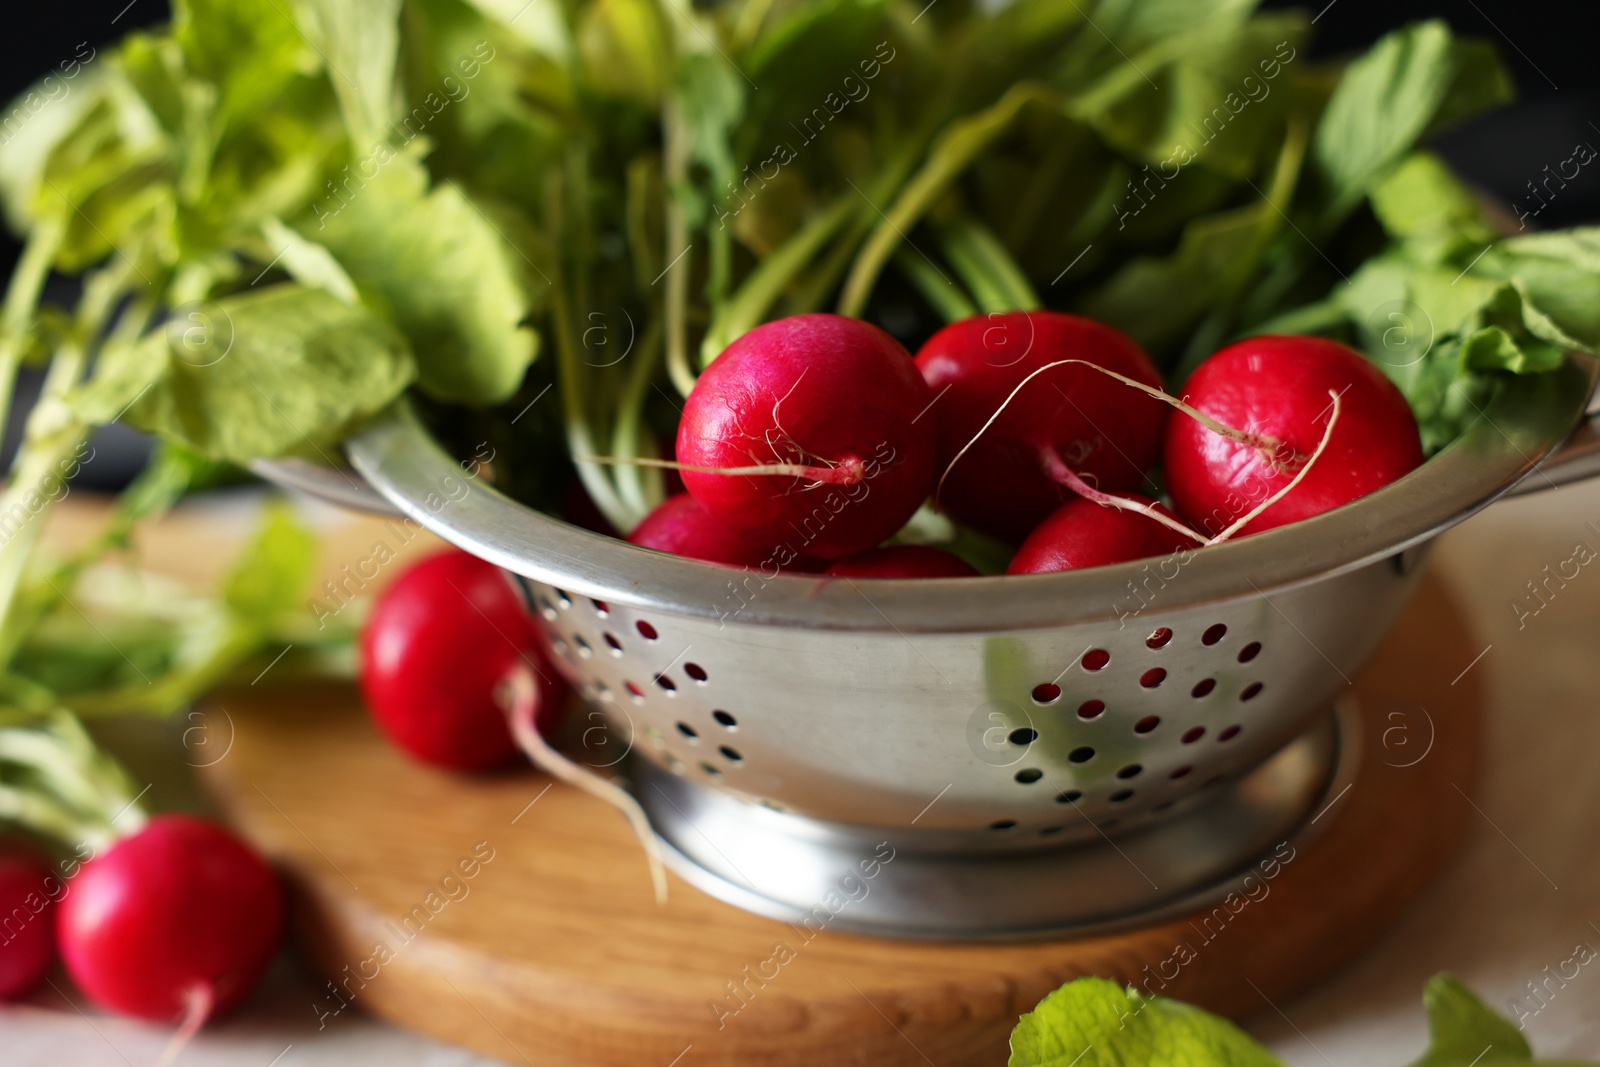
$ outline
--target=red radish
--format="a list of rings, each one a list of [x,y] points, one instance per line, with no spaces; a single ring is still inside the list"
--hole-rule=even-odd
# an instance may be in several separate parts
[[[827,314],[804,314],[765,324],[738,338],[707,368],[688,397],[679,429],[676,453],[686,488],[713,517],[763,544],[789,543],[798,554],[834,559],[878,544],[899,530],[931,491],[935,472],[934,419],[922,417],[933,397],[904,348],[883,330],[858,320]]]
[[[542,770],[611,803],[628,817],[649,855],[657,899],[664,899],[666,882],[658,850],[642,810],[627,792],[554,751],[539,732],[558,721],[567,691],[544,656],[537,628],[507,576],[491,564],[458,550],[449,550],[412,566],[381,594],[362,635],[361,687],[370,711],[391,740],[424,762],[467,771],[503,765],[520,749]]]
[[[55,902],[63,885],[44,862],[27,849],[0,843],[0,1001],[8,1000],[26,991],[39,982],[48,971],[55,959]]]
[[[933,578],[953,578],[978,576],[979,572],[959,556],[947,551],[928,546],[907,544],[873,549],[835,561],[824,573],[829,576],[896,579]]]
[[[815,570],[815,563],[797,555],[787,543],[767,547],[718,521],[689,494],[681,493],[666,500],[642,520],[626,540],[634,544],[702,561],[737,567],[768,567],[780,570]]]
[[[560,713],[566,689],[544,656],[537,626],[510,580],[500,569],[461,550],[448,550],[412,566],[380,595],[362,634],[360,682],[364,698],[375,719],[392,741],[422,762],[463,770],[485,770],[511,762],[518,750],[494,693],[512,668],[527,665],[537,676],[546,726]]]
[[[1189,418],[1174,418],[1166,436],[1164,462],[1168,487],[1178,513],[1203,533],[1214,535],[1288,485],[1300,473],[1302,481],[1242,527],[1240,533],[1260,532],[1317,515],[1378,489],[1420,465],[1423,455],[1417,422],[1404,396],[1373,364],[1356,351],[1329,339],[1297,336],[1262,336],[1236,343],[1212,355],[1188,378],[1183,399],[1201,412],[1222,423],[1275,442],[1271,448],[1230,439]],[[1340,397],[1338,423],[1328,431],[1335,409],[1329,393]],[[1314,464],[1306,465],[1326,434],[1326,445]]]
[[[1118,330],[1088,319],[1047,310],[979,316],[955,323],[936,333],[920,350],[915,360],[936,397],[931,416],[938,426],[939,467],[946,472],[938,493],[938,505],[959,521],[1015,544],[1070,497],[1057,469],[1064,466],[1105,492],[1137,490],[1158,455],[1168,410],[1162,402],[1081,364],[1040,369],[1059,360],[1082,360],[1157,388],[1162,383],[1158,371],[1137,344]],[[1040,373],[1013,397],[1013,393],[1034,372]]]
[[[175,1045],[209,1019],[232,1009],[250,993],[280,945],[284,923],[284,905],[275,873],[251,850],[217,825],[185,815],[155,816],[139,830],[85,863],[59,906],[59,940],[63,960],[72,979],[94,1003],[107,1010],[164,1023],[184,1017]]]
[[[1062,506],[1046,520],[1024,541],[1008,566],[1008,574],[1031,574],[1103,566],[1199,548],[1199,538],[1186,536],[1137,511],[1103,505],[1087,499],[1076,499]],[[1131,494],[1124,498],[1177,520],[1163,504]]]

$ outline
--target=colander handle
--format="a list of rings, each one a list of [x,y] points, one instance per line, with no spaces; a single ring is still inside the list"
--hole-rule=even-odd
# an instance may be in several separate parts
[[[1600,475],[1600,412],[1592,406],[1589,414],[1558,449],[1553,452],[1511,490],[1509,495],[1524,495],[1589,479]]]

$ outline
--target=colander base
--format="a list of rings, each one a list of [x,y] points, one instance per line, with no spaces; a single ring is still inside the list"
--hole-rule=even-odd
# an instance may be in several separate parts
[[[1268,878],[1287,850],[1302,848],[1338,816],[1331,808],[1358,773],[1361,747],[1359,714],[1349,705],[1315,718],[1313,726],[1249,772],[1213,785],[1156,823],[1102,835],[1100,840],[1066,846],[978,853],[915,850],[896,827],[843,827],[780,811],[669,772],[646,760],[635,760],[628,773],[675,872],[709,895],[752,912],[799,925],[889,937],[935,940],[1000,940],[1080,935],[1142,925],[1206,906]]]

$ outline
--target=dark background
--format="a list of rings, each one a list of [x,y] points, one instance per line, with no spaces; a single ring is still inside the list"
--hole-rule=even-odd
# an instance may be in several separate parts
[[[1424,17],[1443,16],[1459,32],[1493,40],[1514,73],[1520,100],[1509,108],[1446,133],[1435,145],[1463,175],[1507,203],[1528,199],[1527,186],[1545,167],[1569,158],[1576,144],[1587,140],[1600,147],[1600,69],[1592,34],[1579,27],[1593,24],[1594,0],[1344,0],[1301,2],[1266,0],[1265,8],[1307,7],[1315,16],[1312,55],[1333,56],[1358,50],[1392,28]],[[98,48],[136,28],[167,20],[169,0],[69,0],[51,5],[15,5],[0,41],[0,100],[7,100],[78,51],[82,42]],[[1539,213],[1537,225],[1559,227],[1600,220],[1600,167],[1587,168]],[[144,452],[133,432],[113,426],[108,437],[96,441],[100,461],[83,471],[83,482],[109,488],[121,484],[142,461]],[[10,234],[0,235],[0,270],[8,275],[18,248]],[[30,405],[36,382],[19,383],[17,405]],[[10,438],[0,450],[0,463],[9,464]],[[12,419],[8,438],[14,437],[22,420]]]

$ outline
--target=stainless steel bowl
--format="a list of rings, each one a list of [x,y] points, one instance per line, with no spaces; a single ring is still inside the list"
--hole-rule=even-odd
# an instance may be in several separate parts
[[[1025,936],[1116,925],[1195,905],[1224,892],[1273,844],[1309,832],[1306,818],[1353,775],[1352,719],[1328,711],[1404,605],[1429,540],[1517,486],[1547,487],[1600,472],[1594,425],[1583,421],[1596,381],[1595,361],[1576,357],[1557,373],[1512,381],[1462,437],[1411,475],[1353,504],[1299,524],[1172,558],[1069,573],[938,581],[862,581],[738,572],[634,547],[533,511],[468,478],[403,405],[348,443],[351,466],[386,501],[442,537],[522,577],[566,675],[611,729],[591,762],[613,764],[632,784],[679,872],[709,892],[759,912],[799,921],[876,855],[881,864],[871,895],[838,913],[836,925],[903,936],[972,938]]]

